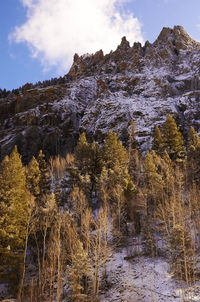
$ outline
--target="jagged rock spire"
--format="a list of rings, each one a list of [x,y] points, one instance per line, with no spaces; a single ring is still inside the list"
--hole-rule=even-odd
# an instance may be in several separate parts
[[[129,40],[128,42],[125,36],[123,38],[122,36],[121,43],[117,48],[117,50],[127,50],[131,47],[130,46]]]
[[[200,49],[200,43],[191,38],[186,31],[183,26],[177,25],[172,28],[174,29],[167,27],[163,27],[163,28],[158,37],[154,43],[155,46],[159,45],[157,44],[162,44],[163,46],[166,44],[175,46],[177,50],[183,49],[184,50],[189,49],[187,50],[196,49]]]

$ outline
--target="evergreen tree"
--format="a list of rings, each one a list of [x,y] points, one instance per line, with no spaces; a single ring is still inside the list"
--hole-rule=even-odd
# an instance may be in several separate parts
[[[103,204],[103,206],[107,206],[107,203],[109,199],[109,179],[108,170],[104,167],[103,167],[99,178],[98,181],[98,187],[99,197]]]
[[[134,121],[132,119],[130,122],[129,140],[129,148],[132,149],[137,149],[137,148],[138,144],[137,146],[136,133],[136,126]]]
[[[192,180],[199,181],[200,175],[200,139],[197,133],[194,129],[193,127],[190,127],[188,135],[187,150],[187,158],[188,176],[189,176],[188,179],[191,183],[192,182],[194,181]]]
[[[129,173],[127,172],[129,171],[125,171],[124,180],[123,186],[124,188],[124,195],[127,201],[130,201],[134,196],[136,190],[135,186],[132,181]]]
[[[102,153],[99,145],[97,142],[93,142],[90,148],[89,153],[90,158],[89,156],[88,168],[88,172],[90,176],[93,189],[97,190],[96,189],[97,183],[98,183],[98,179],[100,176],[102,169],[103,160],[102,159]]]
[[[168,166],[170,168],[172,168],[172,162],[169,156],[169,155],[166,150],[165,150],[162,157],[164,161]]]
[[[195,131],[193,127],[190,127],[188,135],[188,140],[187,144],[188,156],[189,158],[193,158],[198,157],[200,150],[200,139],[197,132]]]
[[[45,155],[43,153],[41,149],[40,151],[37,160],[39,165],[40,173],[40,180],[39,182],[40,194],[38,198],[39,201],[39,198],[41,203],[42,201],[43,198],[44,200],[45,195],[49,195],[50,194],[51,182],[50,178],[49,169],[48,165],[45,159]]]
[[[113,169],[115,165],[119,165],[122,168],[126,168],[128,164],[128,155],[125,148],[124,148],[122,144],[119,140],[117,134],[111,131],[110,131],[107,136],[104,143],[102,152],[105,166],[107,168]]]
[[[175,121],[171,115],[169,113],[164,124],[163,125],[162,133],[163,133],[164,146],[168,153],[172,159],[176,159],[177,157],[181,156],[181,152],[185,150],[184,146],[183,139],[182,135],[177,126]]]
[[[160,168],[165,185],[168,183],[169,183],[169,185],[173,183],[174,175],[174,169],[172,163],[172,161],[169,156],[166,150],[165,150],[162,157]]]
[[[154,161],[154,155],[149,152],[148,152],[145,159],[144,164],[144,169],[145,177],[150,188],[154,188],[158,186],[161,182],[162,180],[162,178],[157,171],[157,168]]]
[[[164,142],[163,139],[162,134],[158,126],[156,124],[154,132],[154,136],[153,140],[152,149],[156,151],[156,153],[161,154],[162,154],[164,146]]]
[[[130,126],[129,140],[128,149],[128,170],[131,177],[134,181],[134,182],[138,182],[139,176],[139,160],[138,149],[138,145],[136,140],[136,136],[135,127],[136,129],[135,122],[132,120],[131,119]]]
[[[135,214],[130,212],[133,212],[133,205],[135,201],[134,199],[136,190],[136,188],[132,180],[131,179],[130,174],[126,170],[124,177],[123,187],[125,200],[125,217],[127,218],[126,220],[131,217],[132,213],[133,215]]]
[[[91,269],[91,265],[90,265],[88,256],[85,250],[84,250],[82,242],[79,239],[76,244],[77,246],[76,251],[75,249],[74,253],[71,257],[71,266],[68,271],[68,277],[70,282],[70,286],[72,293],[72,301],[83,301],[82,293],[84,293],[84,279],[88,276],[90,275]]]
[[[84,174],[88,172],[88,166],[90,158],[90,147],[88,142],[87,141],[85,133],[83,132],[80,136],[78,142],[78,143],[75,149],[75,153],[76,163],[81,174]]]
[[[28,209],[28,194],[26,188],[26,181],[24,169],[22,165],[21,158],[19,154],[16,145],[13,151],[10,156],[11,157],[6,156],[1,164],[0,183],[0,244],[2,248],[8,247],[12,250],[16,250],[24,247],[27,233],[27,226],[29,214]]]
[[[162,190],[162,198],[164,198],[164,194],[166,193],[167,194],[166,198],[168,198],[167,196],[172,193],[174,186],[174,171],[172,163],[172,161],[169,156],[166,150],[163,151],[162,157],[157,154],[154,152],[152,152],[153,159],[156,169],[158,176],[159,174],[160,180],[158,183],[159,185],[157,189],[159,195]]]
[[[28,165],[26,172],[26,180],[27,188],[33,196],[38,197],[40,193],[40,179],[41,175],[38,162],[37,161],[35,158],[34,156]]]

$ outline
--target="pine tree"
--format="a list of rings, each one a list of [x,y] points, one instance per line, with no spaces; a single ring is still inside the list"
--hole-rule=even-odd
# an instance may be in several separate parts
[[[72,297],[73,301],[83,301],[82,298],[82,294],[84,291],[84,282],[83,282],[85,277],[89,276],[91,269],[88,256],[86,252],[83,247],[83,245],[79,239],[77,243],[76,242],[77,247],[73,254],[71,259],[71,266],[68,271],[68,276],[72,293]]]
[[[161,155],[163,153],[164,143],[163,139],[162,134],[158,126],[156,124],[154,132],[154,136],[153,140],[152,149],[156,151],[156,153],[160,154]]]
[[[1,164],[0,183],[0,244],[2,248],[8,247],[12,250],[16,250],[24,247],[27,233],[27,226],[29,214],[28,207],[28,196],[26,186],[26,181],[24,169],[22,165],[21,158],[19,154],[16,145],[13,151],[10,156],[11,157],[6,156]]]
[[[83,132],[80,136],[78,142],[78,143],[75,149],[75,153],[76,163],[81,174],[84,174],[88,172],[88,167],[90,156],[90,147],[88,142],[87,141],[85,133]]]
[[[41,175],[38,162],[37,161],[35,158],[34,156],[28,165],[26,172],[26,178],[27,188],[33,196],[38,197],[40,193],[40,179]]]
[[[197,132],[195,131],[193,127],[190,127],[188,135],[188,140],[187,144],[188,156],[189,158],[193,158],[198,157],[200,150],[200,139]]]
[[[39,202],[42,202],[42,199],[44,199],[45,195],[49,195],[50,193],[51,183],[50,179],[49,168],[47,163],[45,159],[45,155],[43,153],[41,149],[40,151],[37,160],[39,165],[40,173],[40,179],[39,184],[40,190],[40,194],[38,198]]]
[[[101,200],[104,206],[106,206],[108,202],[109,198],[109,179],[108,170],[104,167],[102,169],[100,176],[98,180],[98,188],[100,200]]]
[[[96,190],[97,182],[102,170],[103,161],[102,158],[102,153],[99,145],[97,142],[93,142],[90,148],[89,152],[88,171],[88,172],[90,176],[93,188]]]
[[[110,131],[107,136],[104,143],[102,152],[103,156],[104,162],[105,167],[108,168],[113,169],[115,165],[119,165],[122,168],[126,168],[128,164],[128,155],[125,148],[124,148],[122,144],[119,140],[117,134],[111,131]]]
[[[124,194],[127,201],[130,201],[134,196],[136,190],[135,185],[134,185],[128,172],[129,171],[125,171],[124,181],[123,185],[124,189]]]
[[[147,179],[148,185],[151,187],[149,188],[154,188],[158,186],[162,182],[162,178],[157,171],[157,168],[154,161],[154,155],[149,152],[148,152],[145,159],[144,164],[144,168],[145,178]]]
[[[134,121],[132,119],[130,122],[129,140],[129,149],[137,149],[136,133],[136,126]]]
[[[190,127],[188,135],[187,150],[187,159],[188,175],[189,177],[188,178],[190,182],[193,182],[193,180],[198,181],[199,181],[200,175],[200,139],[197,133],[194,129],[193,127]]]
[[[126,201],[131,200],[133,195],[135,191],[135,187],[128,172],[128,155],[125,149],[122,144],[119,140],[116,133],[111,132],[108,133],[104,144],[102,152],[104,161],[104,166],[101,173],[100,178],[99,176],[100,195],[104,205],[108,202],[115,208],[116,207],[121,210],[118,212],[123,213],[123,218],[127,216],[126,210],[128,209],[128,204],[127,206]]]
[[[163,125],[162,133],[163,133],[164,146],[168,153],[172,159],[176,159],[177,157],[181,156],[181,152],[184,151],[185,147],[184,149],[183,137],[177,126],[175,121],[171,115],[169,113],[164,124]]]
[[[157,188],[158,197],[160,200],[164,198],[165,193],[167,194],[166,198],[168,198],[167,196],[172,192],[174,183],[174,171],[172,163],[172,161],[169,156],[166,150],[165,149],[161,157],[160,155],[159,155],[155,153],[155,151],[152,152],[153,161],[156,168],[157,175],[158,175],[160,179],[157,183]],[[162,191],[162,198],[159,198],[159,193],[160,195]]]
[[[135,122],[132,120],[131,119],[130,125],[128,151],[128,170],[131,177],[134,181],[134,182],[138,182],[139,176],[139,160],[138,149],[138,145],[136,140],[136,136],[135,127],[136,129]]]

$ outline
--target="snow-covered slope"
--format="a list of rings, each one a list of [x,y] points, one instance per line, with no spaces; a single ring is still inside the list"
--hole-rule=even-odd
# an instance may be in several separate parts
[[[116,51],[104,56],[103,51],[98,51],[95,55],[74,56],[74,62],[63,83],[44,88],[37,87],[26,91],[17,96],[11,94],[5,99],[1,99],[0,106],[1,113],[0,122],[0,138],[2,157],[12,149],[14,144],[17,144],[26,161],[41,148],[49,155],[72,150],[81,131],[85,131],[89,137],[93,136],[101,142],[109,130],[118,131],[122,140],[126,140],[129,123],[131,119],[135,120],[138,140],[143,148],[148,148],[150,144],[154,126],[162,124],[166,117],[167,113],[172,113],[182,130],[186,132],[189,125],[193,125],[198,132],[200,128],[200,116],[199,111],[200,101],[200,44],[189,37],[182,26],[176,26],[172,29],[164,28],[155,42],[151,44],[147,41],[143,47],[139,42],[131,46],[124,36]]]
[[[143,302],[150,302],[154,301],[161,302],[175,302],[189,301],[191,302],[200,301],[200,285],[198,281],[195,286],[187,286],[184,281],[177,281],[170,272],[169,264],[166,259],[141,256],[141,252],[137,255],[135,251],[136,248],[134,244],[125,248],[121,248],[117,251],[113,251],[107,263],[108,277],[108,281],[110,285],[110,288],[101,290],[100,299],[101,302]],[[134,257],[127,257],[128,248],[134,251]]]

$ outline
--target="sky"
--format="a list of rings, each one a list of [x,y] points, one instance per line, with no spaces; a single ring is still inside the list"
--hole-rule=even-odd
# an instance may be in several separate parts
[[[142,44],[147,40],[153,43],[164,26],[173,28],[174,25],[182,25],[191,37],[200,42],[200,0],[0,0],[0,88],[10,90],[17,88],[28,82],[33,83],[56,77],[62,76],[68,72],[73,60],[74,54],[94,53],[102,48],[105,54],[116,49],[120,43],[123,36],[126,36],[131,45],[136,41],[140,41]]]

